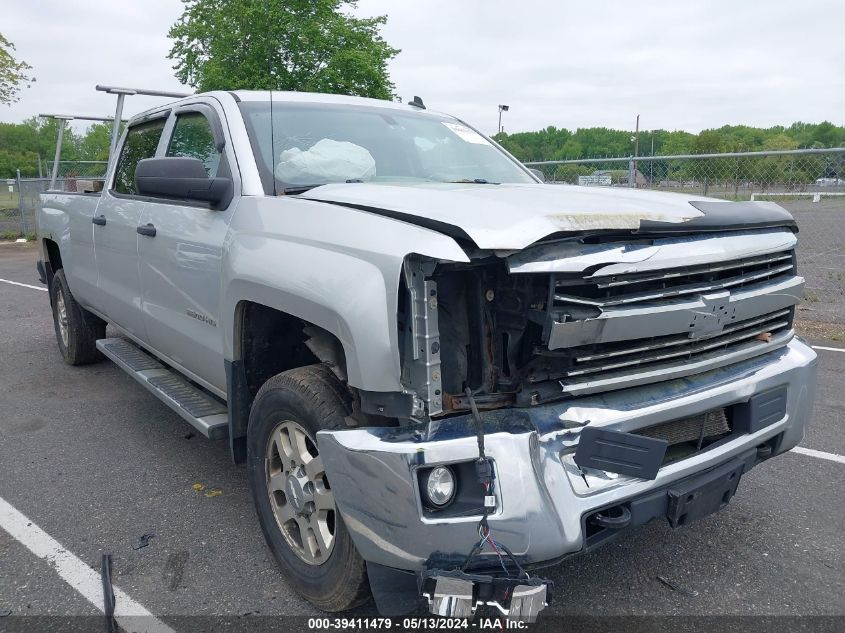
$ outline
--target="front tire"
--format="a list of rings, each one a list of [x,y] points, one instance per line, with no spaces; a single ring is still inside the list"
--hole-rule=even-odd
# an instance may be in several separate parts
[[[59,348],[65,362],[71,365],[81,365],[93,363],[103,359],[102,355],[96,347],[96,341],[105,337],[106,323],[80,306],[71,293],[63,269],[59,269],[54,275],[49,289],[56,335]]]
[[[349,393],[326,365],[312,365],[291,370],[272,377],[260,389],[253,403],[249,419],[247,443],[247,471],[256,511],[268,545],[282,570],[297,592],[318,608],[331,612],[342,611],[364,603],[369,597],[369,588],[364,561],[357,552],[335,504],[316,444],[316,432],[322,429],[345,428],[344,418],[351,412]]]

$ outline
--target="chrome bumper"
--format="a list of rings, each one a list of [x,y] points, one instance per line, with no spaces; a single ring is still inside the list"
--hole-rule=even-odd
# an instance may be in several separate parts
[[[485,412],[486,454],[495,461],[498,500],[496,511],[487,519],[496,538],[529,564],[549,562],[585,548],[584,515],[644,494],[719,465],[779,435],[776,453],[787,451],[799,443],[811,413],[815,387],[816,353],[796,338],[786,346],[765,355],[694,376],[529,408]],[[443,561],[462,560],[477,541],[478,515],[439,519],[424,515],[414,472],[419,466],[467,461],[477,456],[476,438],[469,416],[459,416],[418,429],[376,428],[319,432],[318,443],[338,507],[357,548],[365,560],[398,569],[423,570]],[[785,385],[787,389],[787,415],[756,433],[743,435],[691,457],[662,467],[654,481],[622,477],[586,483],[571,460],[579,425],[629,431],[746,401],[754,394]]]

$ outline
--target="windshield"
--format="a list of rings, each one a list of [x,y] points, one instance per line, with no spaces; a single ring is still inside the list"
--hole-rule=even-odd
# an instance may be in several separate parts
[[[266,193],[273,194],[324,184],[342,182],[433,182],[526,183],[536,182],[521,166],[480,134],[456,119],[428,113],[375,107],[314,103],[268,102],[240,102]]]

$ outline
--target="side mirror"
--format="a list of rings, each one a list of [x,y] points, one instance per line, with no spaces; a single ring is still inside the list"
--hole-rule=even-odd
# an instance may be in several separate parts
[[[545,174],[540,170],[535,168],[528,168],[530,172],[534,175],[542,182],[546,182]]]
[[[136,186],[139,195],[180,200],[192,200],[209,202],[213,206],[218,205],[230,195],[232,183],[231,178],[219,177],[209,177],[201,160],[187,157],[164,157],[160,158],[143,159],[138,163],[135,174]]]

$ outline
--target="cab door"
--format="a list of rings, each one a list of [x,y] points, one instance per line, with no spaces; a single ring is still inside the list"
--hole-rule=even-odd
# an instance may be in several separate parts
[[[165,111],[128,128],[119,154],[110,185],[103,193],[93,219],[94,249],[97,271],[97,295],[94,302],[108,320],[146,343],[147,339],[141,307],[141,284],[138,263],[138,231],[142,210],[148,202],[138,196],[135,181],[135,170],[140,159],[155,157],[159,146],[169,111]]]
[[[194,201],[162,200],[144,206],[138,225],[148,228],[147,235],[139,235],[138,255],[142,292],[142,309],[151,346],[162,353],[205,386],[225,392],[225,374],[223,360],[223,334],[220,323],[221,269],[224,241],[234,205],[232,196],[218,208]],[[198,158],[203,162],[209,177],[223,176],[233,179],[232,192],[239,187],[233,153],[223,131],[222,110],[216,110],[214,99],[205,99],[176,109],[168,126],[161,156]]]

